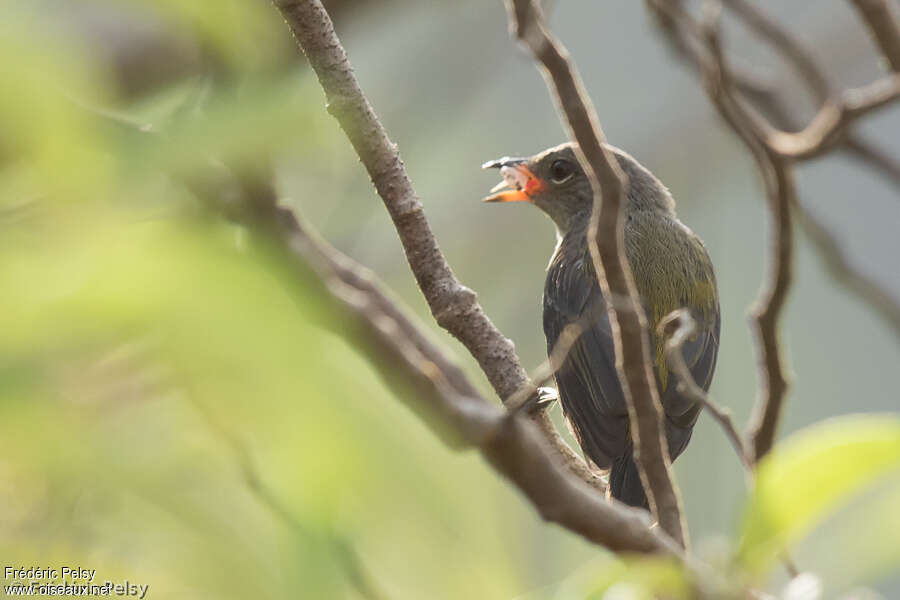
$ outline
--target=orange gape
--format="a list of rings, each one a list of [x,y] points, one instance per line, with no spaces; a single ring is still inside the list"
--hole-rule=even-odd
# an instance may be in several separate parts
[[[534,174],[524,163],[504,165],[500,170],[505,180],[491,191],[498,192],[484,199],[485,202],[531,202],[531,197],[546,190],[547,186],[545,182]],[[503,188],[513,188],[505,190]]]
[[[542,191],[547,187],[542,180],[537,177],[525,166],[521,166],[520,168],[528,177],[524,189],[525,192],[529,197]]]

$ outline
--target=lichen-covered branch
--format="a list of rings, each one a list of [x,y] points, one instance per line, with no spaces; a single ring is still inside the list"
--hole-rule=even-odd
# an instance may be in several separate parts
[[[292,31],[316,74],[325,93],[329,111],[339,123],[359,156],[394,223],[412,272],[436,321],[462,343],[477,361],[496,392],[504,401],[528,384],[528,378],[515,352],[514,345],[494,326],[477,301],[475,293],[458,281],[441,252],[402,162],[397,147],[389,138],[360,87],[346,53],[335,32],[330,17],[319,0],[273,0]],[[545,411],[533,411],[531,417],[551,443],[559,459],[583,479],[602,490],[603,482],[559,435]]]
[[[594,206],[588,234],[588,242],[603,295],[607,305],[615,346],[616,366],[628,408],[635,458],[651,509],[663,529],[684,546],[687,541],[687,531],[683,521],[679,495],[672,478],[670,461],[662,430],[662,411],[651,362],[646,318],[641,307],[624,249],[623,216],[623,194],[626,183],[616,161],[603,143],[604,138],[595,112],[574,65],[567,53],[547,30],[539,5],[533,0],[507,0],[511,28],[515,36],[526,46],[540,66],[572,139],[577,142],[578,156],[594,192]]]

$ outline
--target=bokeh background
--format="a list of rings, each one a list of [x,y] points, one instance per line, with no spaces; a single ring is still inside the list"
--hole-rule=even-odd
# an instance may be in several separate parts
[[[0,436],[0,557],[13,566],[72,564],[98,569],[98,578],[149,583],[151,598],[358,597],[361,577],[392,598],[565,598],[580,580],[612,563],[607,554],[539,518],[476,454],[451,452],[387,390],[371,367],[335,330],[322,299],[246,231],[210,213],[172,173],[206,168],[211,157],[232,164],[274,163],[281,192],[334,245],[374,270],[459,359],[489,396],[488,385],[462,347],[435,327],[412,279],[389,219],[346,139],[324,109],[324,96],[274,9],[264,1],[34,0],[0,6]],[[496,173],[480,171],[481,162],[504,155],[531,154],[563,140],[564,134],[538,71],[509,38],[502,2],[327,2],[364,89],[401,153],[447,259],[531,368],[545,357],[539,307],[545,267],[555,242],[552,224],[533,207],[484,205],[478,201],[496,182]],[[756,392],[755,363],[745,317],[762,275],[766,226],[761,182],[748,153],[715,115],[695,77],[673,58],[639,2],[567,0],[552,5],[552,26],[576,58],[611,143],[629,151],[670,187],[681,218],[705,240],[717,269],[723,314],[722,347],[711,395],[745,423]],[[783,435],[836,414],[900,410],[894,378],[900,346],[880,319],[832,281],[799,231],[795,282],[781,330],[794,381],[781,428]],[[800,200],[837,232],[853,263],[900,296],[900,204],[895,186],[838,151],[799,170]],[[729,444],[709,419],[702,416],[691,445],[675,466],[697,552],[716,561],[732,546],[745,498],[744,476]],[[881,73],[872,45],[846,1],[759,2],[801,36],[840,86],[865,84]],[[829,538],[814,537],[797,549],[794,559],[843,590],[863,582],[889,598],[900,594],[897,573],[844,571]],[[726,21],[727,45],[796,99],[799,114],[814,113],[794,76],[748,34]],[[893,107],[867,119],[859,130],[900,156],[900,109]],[[153,133],[133,131],[133,125],[152,124]]]

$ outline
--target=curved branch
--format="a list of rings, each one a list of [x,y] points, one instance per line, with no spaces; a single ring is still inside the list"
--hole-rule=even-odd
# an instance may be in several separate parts
[[[573,63],[565,50],[546,28],[539,5],[533,0],[507,0],[511,29],[543,68],[543,73],[571,137],[577,144],[578,159],[589,179],[594,193],[594,203],[588,235],[588,243],[608,312],[615,346],[616,366],[628,409],[635,460],[652,511],[663,529],[684,547],[687,542],[686,526],[683,521],[679,495],[671,474],[671,463],[663,436],[662,409],[651,364],[646,317],[643,312],[624,250],[623,207],[624,177],[615,159],[603,143],[604,137],[596,114]]]
[[[758,7],[747,0],[724,0],[730,9],[738,15],[750,29],[769,42],[782,57],[793,65],[797,73],[803,78],[817,108],[831,98],[832,90],[823,70],[804,46]],[[664,0],[646,0],[662,32],[676,55],[695,71],[702,74],[702,64],[706,57],[697,45],[703,34],[699,25],[691,20],[677,19],[678,7],[663,5]],[[786,131],[800,130],[796,117],[778,94],[779,88],[771,84],[763,85],[754,71],[731,64],[731,78],[737,91],[752,105],[763,113],[778,127]],[[881,175],[894,186],[900,187],[900,163],[876,144],[858,132],[847,131],[835,141],[838,148]]]
[[[900,98],[900,75],[888,76],[866,87],[846,91],[835,101],[823,71],[801,44],[755,6],[744,0],[723,0],[751,29],[770,43],[797,71],[815,101],[821,106],[817,115],[805,129],[797,133],[784,131],[791,118],[771,96],[762,102],[779,127],[774,127],[740,103],[738,91],[759,106],[760,98],[743,90],[740,80],[726,68],[713,19],[701,24],[692,18],[678,1],[648,0],[648,5],[657,15],[668,36],[678,48],[685,44],[679,38],[705,39],[707,52],[690,54],[703,74],[710,97],[728,123],[750,148],[763,174],[775,224],[769,274],[751,314],[760,352],[761,392],[749,431],[755,460],[764,455],[773,443],[783,397],[787,386],[778,354],[776,324],[790,282],[791,209],[797,211],[800,223],[821,254],[831,274],[879,313],[896,331],[900,306],[874,281],[850,267],[833,236],[797,202],[791,165],[796,161],[816,157],[839,144],[877,169],[896,184],[900,179],[900,166],[880,150],[846,129],[853,121]],[[720,3],[710,2],[706,5],[715,11]],[[884,3],[862,2],[871,5]]]
[[[766,39],[787,59],[793,64],[797,72],[804,80],[816,104],[820,104],[826,100],[830,94],[831,87],[824,73],[820,68],[813,57],[800,42],[790,35],[765,13],[755,5],[748,0],[723,0],[725,4],[741,18],[743,22],[760,36]]]
[[[866,23],[871,35],[894,72],[900,73],[900,25],[889,0],[850,0]]]
[[[751,311],[751,322],[757,344],[759,393],[747,435],[749,440],[753,462],[758,462],[773,446],[788,385],[778,338],[778,324],[792,280],[793,262],[793,238],[790,209],[795,192],[792,166],[782,157],[776,155],[768,144],[768,125],[743,107],[734,96],[734,89],[722,50],[716,25],[718,14],[709,14],[702,27],[711,58],[707,70],[708,88],[714,91],[713,98],[725,118],[741,136],[756,158],[764,177],[772,232],[766,273]]]
[[[710,10],[701,24],[695,21],[679,3],[662,0],[650,0],[650,7],[703,40],[706,47],[700,65],[708,95],[723,118],[747,146],[756,161],[764,180],[772,233],[769,243],[767,270],[751,312],[751,327],[756,341],[759,389],[753,416],[747,434],[752,458],[755,463],[768,452],[773,444],[788,384],[778,341],[778,322],[791,284],[793,242],[790,207],[795,193],[792,165],[767,144],[772,127],[757,114],[743,105],[737,97],[736,87],[723,55],[717,27],[719,5],[715,3],[706,5]]]
[[[807,152],[823,153],[831,148],[826,141],[833,140],[838,147],[867,165],[877,170],[896,186],[900,186],[900,164],[888,154],[851,131],[835,131],[841,128],[846,129],[850,120],[860,117],[865,111],[879,109],[886,93],[896,96],[898,92],[898,77],[889,77],[870,86],[868,92],[857,90],[843,93],[845,101],[835,105],[831,100],[833,92],[823,70],[814,58],[798,40],[757,7],[746,0],[725,0],[726,4],[743,19],[746,24],[767,41],[791,64],[806,83],[806,87],[816,103],[828,107],[825,113],[829,118],[819,118],[805,130],[783,141],[797,149]],[[900,304],[875,280],[851,265],[836,238],[804,205],[795,198],[793,208],[799,224],[817,250],[829,273],[835,281],[853,293],[881,316],[893,329],[900,340]]]
[[[683,345],[696,331],[696,322],[687,309],[679,309],[669,314],[660,322],[659,329],[662,334],[668,337],[666,344],[666,354],[668,363],[678,380],[678,390],[683,393],[695,403],[702,404],[704,408],[720,426],[734,448],[742,465],[752,474],[753,463],[742,438],[734,424],[729,411],[720,407],[711,400],[708,395],[696,382],[683,356]]]
[[[725,0],[726,5],[751,29],[770,44],[789,63],[805,82],[807,90],[815,104],[820,107],[832,98],[833,90],[823,69],[803,44],[757,6],[747,0]],[[893,185],[900,186],[900,164],[886,152],[857,132],[846,131],[835,140],[837,147],[884,176]],[[778,127],[787,131],[798,129],[791,115],[781,108],[773,90],[761,90],[744,85],[745,75],[732,68],[732,77],[741,93],[759,108],[766,110]],[[680,34],[669,34],[676,37]]]
[[[840,137],[852,122],[891,103],[900,97],[900,74],[886,77],[866,86],[845,91],[839,102],[826,102],[806,129],[795,134],[779,130],[769,132],[767,143],[773,150],[783,157],[798,160],[809,159],[820,155],[832,147],[836,139]]]

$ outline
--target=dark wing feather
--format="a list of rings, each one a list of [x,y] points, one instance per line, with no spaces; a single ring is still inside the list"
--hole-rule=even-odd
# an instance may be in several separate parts
[[[614,347],[604,302],[592,270],[586,265],[584,256],[562,256],[567,248],[561,248],[550,267],[544,297],[544,327],[549,353],[553,350],[560,335],[567,325],[577,323],[583,328],[582,333],[574,344],[556,376],[562,408],[585,454],[600,468],[609,468],[614,460],[626,453],[628,445],[628,417],[623,395],[615,369]]]
[[[669,446],[670,457],[674,460],[686,447],[690,439],[692,430],[701,410],[702,406],[693,402],[688,398],[678,392],[674,375],[669,373],[666,390],[661,390],[661,399],[666,415],[666,433]],[[695,338],[687,341],[683,347],[683,356],[696,383],[705,391],[709,389],[716,363],[719,341],[721,319],[717,307],[713,322],[700,326]]]
[[[631,454],[627,408],[615,368],[614,346],[604,300],[587,258],[577,249],[563,245],[554,257],[549,269],[544,294],[544,328],[549,354],[568,323],[579,323],[583,332],[571,349],[566,360],[555,375],[563,410],[583,450],[599,468],[609,468],[616,460]],[[666,389],[660,389],[660,396],[666,418],[666,433],[671,459],[675,458],[683,451],[690,439],[692,430],[702,408],[678,392],[674,376],[669,374]],[[713,322],[701,326],[695,338],[687,341],[683,349],[685,359],[695,380],[704,390],[708,390],[716,362],[720,329],[720,318],[717,310]],[[657,368],[657,384],[661,380]]]

